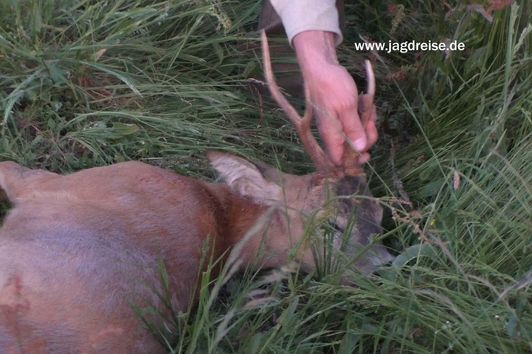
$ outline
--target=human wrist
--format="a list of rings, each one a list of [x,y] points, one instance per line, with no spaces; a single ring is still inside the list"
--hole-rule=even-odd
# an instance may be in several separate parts
[[[326,31],[312,30],[299,33],[295,36],[292,43],[296,53],[298,61],[304,76],[321,65],[337,65],[338,63],[336,52],[335,39],[335,33]]]

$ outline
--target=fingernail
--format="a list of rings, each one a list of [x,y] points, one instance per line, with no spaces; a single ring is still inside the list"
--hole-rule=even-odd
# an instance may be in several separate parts
[[[362,137],[354,141],[353,145],[357,151],[362,151],[365,149],[366,143],[366,139]]]

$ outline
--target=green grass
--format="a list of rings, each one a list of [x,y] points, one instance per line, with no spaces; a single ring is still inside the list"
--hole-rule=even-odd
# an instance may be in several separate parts
[[[376,62],[380,134],[369,171],[373,190],[389,208],[385,216],[385,241],[399,256],[393,265],[368,279],[355,275],[358,288],[339,286],[337,277],[300,273],[290,268],[257,274],[250,269],[235,276],[228,265],[229,276],[205,277],[199,305],[189,313],[176,315],[177,333],[164,334],[169,343],[169,352],[228,353],[361,353],[376,352],[523,353],[532,351],[532,212],[532,74],[531,4],[523,0],[493,14],[492,23],[460,2],[405,1],[399,11],[383,0],[346,5],[345,43],[339,48],[341,60],[357,79],[361,78],[362,59],[369,56]],[[288,172],[306,172],[311,168],[291,128],[273,106],[248,90],[249,78],[260,74],[259,55],[251,48],[258,38],[253,31],[260,3],[252,1],[74,1],[0,0],[0,160],[13,160],[30,167],[66,172],[132,159],[141,160],[186,174],[208,179],[213,177],[203,154],[210,149],[222,149],[275,164]],[[466,43],[465,52],[439,53],[355,53],[350,44],[363,38],[379,41],[441,41],[457,39]]]

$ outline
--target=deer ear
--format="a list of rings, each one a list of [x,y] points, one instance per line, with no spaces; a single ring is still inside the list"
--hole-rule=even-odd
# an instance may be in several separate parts
[[[249,197],[262,204],[272,205],[281,200],[282,196],[282,188],[277,184],[268,180],[259,169],[256,165],[244,159],[231,154],[216,152],[209,152],[207,155],[211,165],[219,174],[230,188],[237,193],[243,196]]]

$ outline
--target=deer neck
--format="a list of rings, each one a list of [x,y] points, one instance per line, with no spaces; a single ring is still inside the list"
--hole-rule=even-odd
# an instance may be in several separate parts
[[[288,232],[288,223],[286,219],[286,215],[281,208],[272,207],[258,202],[248,197],[244,197],[233,191],[227,186],[223,184],[210,184],[209,188],[216,198],[223,211],[222,221],[224,225],[224,230],[222,235],[224,248],[232,248],[242,242],[242,247],[239,257],[245,265],[252,265],[260,267],[272,267],[286,262],[286,248],[280,252],[275,252],[275,245],[277,240],[285,239]]]

